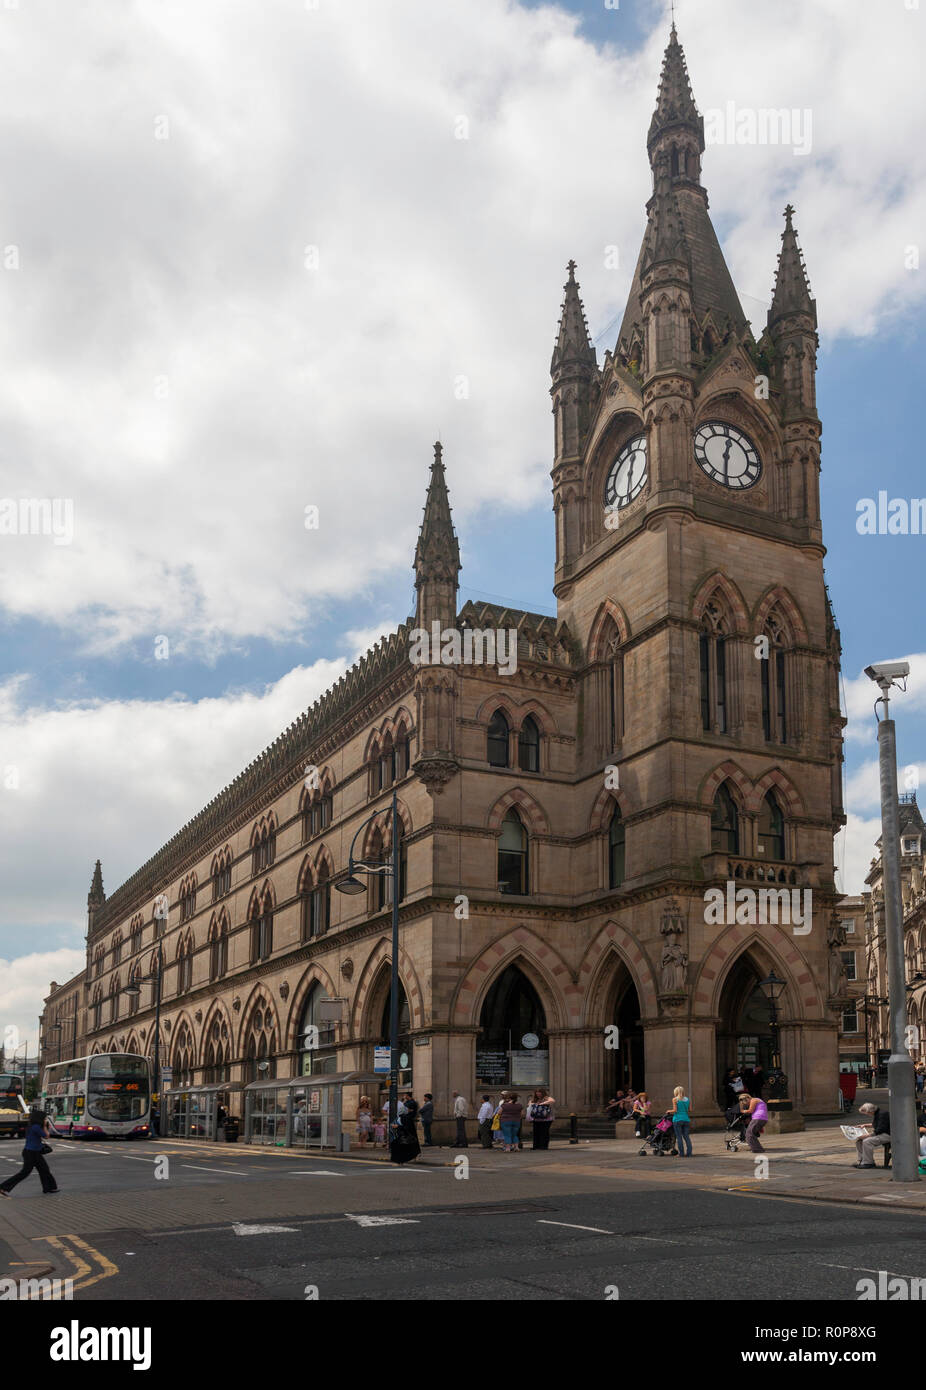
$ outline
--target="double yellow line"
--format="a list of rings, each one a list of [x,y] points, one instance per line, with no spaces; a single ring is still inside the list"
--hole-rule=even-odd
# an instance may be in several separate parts
[[[72,1280],[74,1292],[85,1289],[104,1279],[112,1277],[119,1273],[118,1267],[98,1251],[76,1235],[71,1234],[58,1237],[43,1237],[38,1239],[51,1245],[63,1258],[69,1262],[72,1268],[56,1276]]]

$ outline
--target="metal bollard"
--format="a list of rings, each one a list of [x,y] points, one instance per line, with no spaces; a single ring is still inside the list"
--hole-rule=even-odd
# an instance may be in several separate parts
[[[578,1117],[573,1111],[570,1115],[570,1144],[578,1144]]]

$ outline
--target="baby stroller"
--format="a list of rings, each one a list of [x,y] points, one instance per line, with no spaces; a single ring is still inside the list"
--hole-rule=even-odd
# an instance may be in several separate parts
[[[652,1131],[644,1141],[639,1152],[640,1157],[649,1151],[653,1154],[659,1156],[670,1155],[675,1152],[675,1135],[674,1126],[670,1116],[666,1115],[656,1123]]]
[[[745,1129],[748,1123],[748,1116],[742,1112],[737,1104],[728,1108],[725,1112],[727,1123],[725,1146],[727,1151],[736,1152],[745,1141]]]

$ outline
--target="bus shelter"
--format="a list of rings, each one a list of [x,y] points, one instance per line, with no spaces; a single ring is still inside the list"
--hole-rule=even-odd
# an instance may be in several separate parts
[[[214,1141],[220,1139],[218,1120],[219,1106],[223,1107],[227,1115],[233,1111],[233,1096],[237,1104],[243,1088],[240,1082],[217,1084],[193,1086],[178,1090],[165,1090],[162,1099],[163,1110],[162,1131],[173,1137],[200,1138]]]
[[[279,1147],[296,1147],[340,1150],[347,1145],[342,1140],[343,1090],[345,1086],[370,1087],[380,1085],[383,1078],[378,1074],[355,1072],[320,1073],[286,1079],[258,1080],[245,1086],[245,1139],[247,1143]]]

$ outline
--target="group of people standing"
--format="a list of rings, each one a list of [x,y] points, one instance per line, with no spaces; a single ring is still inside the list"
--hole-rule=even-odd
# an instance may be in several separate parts
[[[478,1136],[482,1147],[489,1150],[497,1146],[510,1153],[523,1149],[522,1126],[525,1121],[532,1125],[532,1149],[548,1149],[551,1128],[555,1118],[555,1100],[545,1087],[537,1087],[525,1107],[516,1091],[503,1091],[495,1103],[489,1094],[484,1094],[477,1115]],[[400,1094],[397,1107],[397,1133],[387,1138],[388,1097],[382,1108],[382,1117],[375,1116],[370,1096],[361,1096],[356,1117],[357,1138],[362,1149],[372,1140],[373,1145],[389,1142],[394,1157],[403,1162],[418,1156],[421,1148],[418,1139],[417,1124],[421,1125],[424,1147],[433,1147],[432,1128],[434,1117],[434,1102],[432,1093],[426,1093],[420,1106],[410,1090]],[[452,1115],[456,1127],[455,1147],[469,1147],[466,1127],[470,1109],[468,1099],[456,1091],[452,1091]]]

